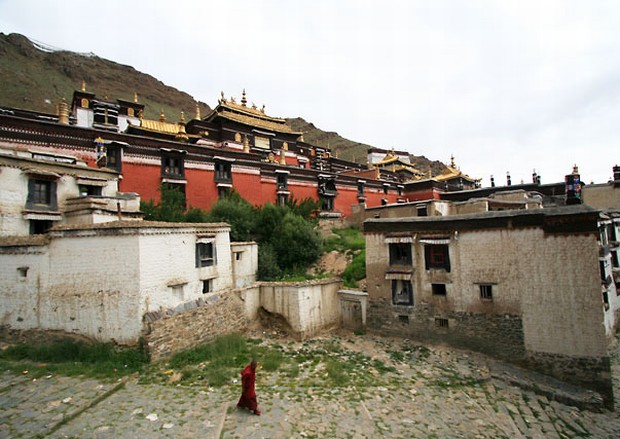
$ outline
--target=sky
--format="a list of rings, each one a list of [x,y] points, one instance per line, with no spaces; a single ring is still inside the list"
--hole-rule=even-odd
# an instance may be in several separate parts
[[[248,101],[265,106],[267,115],[279,117],[302,117],[324,131],[334,131],[348,139],[381,148],[401,150],[449,164],[451,155],[462,171],[489,186],[491,174],[498,185],[503,185],[509,172],[513,183],[531,182],[534,169],[545,183],[560,182],[577,164],[584,182],[605,183],[612,177],[612,167],[620,163],[620,1],[614,0],[248,0],[104,1],[54,0],[0,0],[0,33],[18,33],[55,48],[87,53],[131,66],[214,107],[222,92],[239,100],[245,88]]]

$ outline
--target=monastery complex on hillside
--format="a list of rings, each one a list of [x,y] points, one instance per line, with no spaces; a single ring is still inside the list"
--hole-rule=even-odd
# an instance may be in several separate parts
[[[222,95],[212,112],[203,116],[198,111],[189,121],[182,113],[177,122],[145,119],[137,97],[132,101],[102,99],[82,87],[69,103],[62,101],[57,116],[0,106],[0,326],[5,331],[36,329],[63,331],[126,344],[144,337],[155,359],[225,332],[243,330],[263,310],[283,316],[301,339],[336,324],[422,340],[445,342],[480,351],[597,391],[607,406],[614,405],[607,346],[620,324],[620,166],[613,167],[613,182],[583,186],[576,166],[561,183],[542,184],[536,175],[526,184],[480,187],[480,181],[463,173],[453,160],[439,176],[414,168],[406,152],[369,149],[367,165],[334,158],[328,148],[304,142],[302,133],[292,131],[282,118],[273,117],[248,102],[244,91],[239,101]],[[257,243],[230,241],[230,225],[143,222],[140,201],[159,200],[162,183],[181,191],[188,207],[207,209],[232,190],[254,205],[279,204],[309,198],[319,202],[321,220],[362,227],[366,237],[367,291],[342,290],[339,279],[296,284],[256,282]]]

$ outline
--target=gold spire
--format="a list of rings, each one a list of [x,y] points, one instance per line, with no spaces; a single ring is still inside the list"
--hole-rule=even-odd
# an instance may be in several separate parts
[[[82,81],[81,90],[82,92],[86,92],[86,85],[85,80]]]
[[[285,153],[285,149],[283,147],[280,152],[280,153],[279,163],[282,165],[286,165]]]
[[[58,110],[58,123],[64,125],[69,125],[69,108],[65,98],[63,97],[59,105]]]
[[[196,103],[195,108],[195,115],[194,119],[199,120],[201,120],[201,115],[200,108],[198,103]]]
[[[220,105],[221,104],[227,103],[226,102],[224,91],[221,91],[221,97],[219,101]]]
[[[246,92],[245,87],[242,92],[242,96],[241,103],[242,106],[247,106]]]
[[[243,139],[243,151],[247,153],[248,152],[250,152],[249,140],[247,134],[244,134]]]
[[[134,92],[134,103],[138,103],[138,96],[137,92]]]
[[[160,122],[165,122],[165,115],[163,109],[163,107],[160,111]]]
[[[189,138],[185,130],[185,118],[183,110],[180,115],[180,119],[177,125],[178,125],[178,131],[175,137],[175,140],[181,142],[185,142],[189,141]]]
[[[454,160],[454,156],[452,153],[451,158],[450,167],[452,168],[456,168]]]

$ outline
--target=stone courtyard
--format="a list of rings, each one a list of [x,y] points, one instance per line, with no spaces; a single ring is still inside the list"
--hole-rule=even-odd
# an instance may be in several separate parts
[[[139,376],[129,376],[113,382],[50,375],[38,379],[3,372],[0,393],[0,438],[276,438],[374,438],[378,437],[455,438],[615,438],[620,437],[620,412],[605,410],[595,395],[507,365],[476,353],[440,346],[414,346],[407,340],[339,332],[302,343],[265,334],[264,343],[280,343],[293,350],[337,348],[338,355],[346,362],[360,353],[370,362],[359,362],[359,373],[367,376],[369,385],[334,387],[306,383],[309,375],[321,378],[325,365],[301,364],[298,376],[292,377],[281,371],[269,372],[259,368],[257,378],[257,391],[261,417],[236,408],[240,384],[235,380],[221,387],[185,386],[174,384],[142,384]],[[615,394],[619,395],[620,381],[619,348],[616,342],[612,354]],[[383,365],[381,369],[369,367],[370,363]]]

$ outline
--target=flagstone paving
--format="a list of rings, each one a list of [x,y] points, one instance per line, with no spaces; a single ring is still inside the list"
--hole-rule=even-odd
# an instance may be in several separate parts
[[[620,438],[620,410],[587,411],[512,384],[519,380],[536,382],[537,377],[474,353],[437,346],[429,347],[416,357],[393,357],[395,347],[400,349],[404,340],[367,336],[354,338],[327,336],[316,344],[339,342],[344,356],[357,351],[385,364],[386,372],[362,387],[330,387],[304,384],[304,375],[322,373],[319,366],[304,365],[295,378],[258,369],[257,390],[261,417],[236,408],[240,385],[237,381],[218,388],[192,387],[156,384],[141,384],[135,375],[115,382],[101,382],[91,379],[54,376],[32,379],[25,375],[3,374],[0,389],[0,438],[259,438],[540,438]],[[618,382],[620,374],[617,346],[613,356],[616,395],[620,394]],[[575,399],[589,397],[576,392]],[[368,370],[368,375],[377,374],[376,370]],[[570,392],[568,387],[557,391]]]

